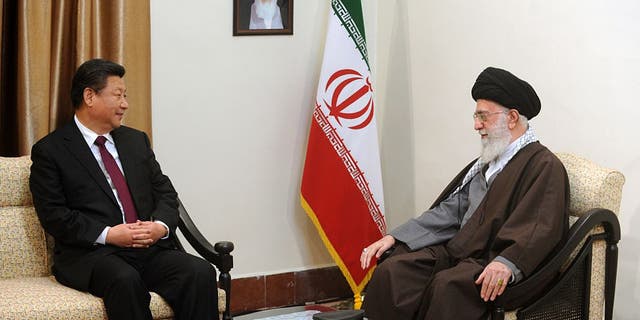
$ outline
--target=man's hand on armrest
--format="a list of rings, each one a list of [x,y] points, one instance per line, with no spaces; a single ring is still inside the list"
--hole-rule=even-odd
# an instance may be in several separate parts
[[[485,302],[489,300],[494,301],[497,296],[501,295],[504,291],[508,282],[511,280],[512,270],[503,263],[495,260],[488,264],[475,282],[476,285],[482,285],[480,295]]]
[[[395,243],[395,239],[390,235],[386,235],[379,240],[371,244],[363,249],[360,259],[362,269],[368,268],[372,259],[374,255],[378,258],[387,250],[392,247]]]

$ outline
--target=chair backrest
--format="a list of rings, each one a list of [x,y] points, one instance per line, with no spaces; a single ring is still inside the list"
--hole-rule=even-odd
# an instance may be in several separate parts
[[[625,181],[624,176],[620,172],[600,166],[589,160],[567,153],[556,153],[557,157],[561,160],[565,167],[569,178],[570,186],[570,213],[574,216],[579,217],[591,209],[596,208],[602,208],[612,210],[615,214],[619,213],[622,191],[622,187]]]
[[[622,173],[596,164],[589,160],[567,153],[558,153],[557,155],[566,168],[570,184],[570,223],[574,222],[588,211],[594,208],[602,208],[607,209],[618,215],[621,201],[622,189],[625,179]],[[589,319],[602,319],[605,299],[606,249],[606,241],[601,239],[594,242],[591,250],[592,258],[590,270],[589,294]],[[571,255],[562,269],[567,269],[583,245],[580,245]],[[590,234],[598,234],[604,232],[603,226],[600,225],[591,230]]]
[[[33,205],[29,185],[29,178],[31,161],[28,156],[12,158],[0,157],[0,279],[26,277],[46,276],[51,274],[49,250],[47,244],[47,237],[40,224]]]

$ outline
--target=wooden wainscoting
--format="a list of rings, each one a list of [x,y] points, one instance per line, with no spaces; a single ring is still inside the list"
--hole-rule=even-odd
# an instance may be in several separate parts
[[[353,296],[348,284],[337,266],[331,267],[292,272],[235,279],[232,280],[232,290],[231,313],[235,315],[260,310],[286,306],[298,305],[331,300],[349,298]]]

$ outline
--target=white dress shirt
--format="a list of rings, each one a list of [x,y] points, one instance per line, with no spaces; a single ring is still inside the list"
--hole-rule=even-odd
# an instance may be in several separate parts
[[[82,124],[75,114],[74,116],[74,120],[82,135],[98,163],[98,164],[106,178],[109,185],[114,195],[121,212],[122,223],[126,223],[123,208],[116,189],[107,171],[101,156],[99,148],[94,142],[99,135]],[[105,143],[106,149],[113,157],[121,172],[124,174],[117,150],[113,138],[110,133],[102,135],[108,140]],[[99,244],[106,244],[106,237],[108,232],[111,227],[107,225],[95,242]],[[167,231],[167,235],[161,239],[168,238],[170,228],[162,221],[156,220],[154,222],[161,224]]]

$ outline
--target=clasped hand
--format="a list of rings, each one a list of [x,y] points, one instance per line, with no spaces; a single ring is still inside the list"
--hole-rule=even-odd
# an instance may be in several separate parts
[[[138,221],[134,223],[121,224],[111,227],[108,232],[106,238],[106,243],[120,247],[147,248],[166,235],[166,229],[158,223],[147,221]]]

